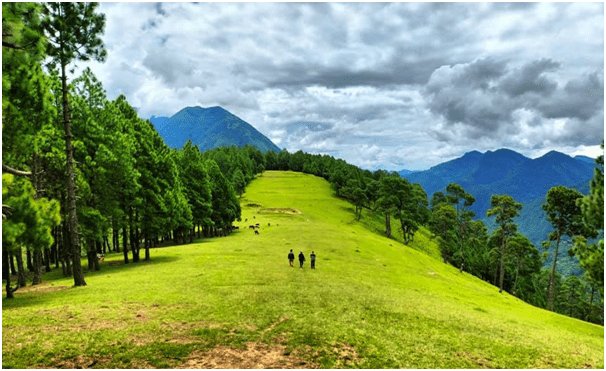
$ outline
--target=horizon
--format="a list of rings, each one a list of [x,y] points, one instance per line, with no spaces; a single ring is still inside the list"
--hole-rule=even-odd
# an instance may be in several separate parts
[[[412,3],[337,3],[287,4],[101,3],[100,11],[106,14],[107,25],[103,39],[108,51],[107,63],[85,62],[77,67],[90,67],[104,85],[110,99],[123,93],[143,117],[165,116],[187,106],[220,106],[251,124],[282,149],[334,155],[362,168],[408,169],[421,170],[476,149],[481,151],[506,147],[533,158],[552,149],[572,155],[598,156],[604,135],[603,92],[604,7],[602,3],[452,3],[444,4]]]
[[[594,156],[583,154],[582,153],[572,154],[552,149],[545,148],[543,152],[534,153],[534,155],[528,155],[514,149],[505,147],[501,147],[499,148],[487,149],[483,151],[472,149],[456,156],[422,169],[410,169],[406,168],[396,169],[386,169],[380,166],[372,168],[368,168],[360,167],[363,169],[374,171],[378,170],[395,171],[399,172],[403,171],[418,172],[425,171],[444,163],[458,159],[470,153],[476,152],[483,155],[489,152],[496,152],[502,150],[512,151],[532,160],[540,158],[551,152],[555,152],[563,154],[572,158],[575,158],[581,156],[595,160],[598,155],[603,154],[601,148],[597,151],[598,153]],[[223,107],[218,105],[206,107],[198,106],[192,106],[184,107],[176,112],[168,116],[160,116],[152,115],[146,119],[150,120],[152,118],[168,118],[173,116],[184,110],[199,108],[206,110],[206,109],[219,108],[233,115],[233,114]],[[334,157],[340,158],[331,154],[325,153],[319,153],[307,152],[314,154],[323,154],[330,155]],[[250,125],[256,130],[259,131],[255,126],[247,122]],[[290,153],[294,153],[296,151],[289,151]],[[241,118],[240,119],[246,122],[247,121]]]

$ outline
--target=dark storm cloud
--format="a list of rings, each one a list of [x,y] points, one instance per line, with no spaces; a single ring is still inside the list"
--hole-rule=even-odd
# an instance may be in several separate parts
[[[544,72],[553,71],[560,67],[560,64],[549,59],[543,59],[526,64],[518,69],[502,80],[500,86],[506,94],[512,97],[516,97],[530,92],[545,96],[549,95],[557,88],[557,83],[544,75]]]
[[[547,118],[575,118],[584,121],[589,119],[598,113],[603,113],[604,86],[603,79],[603,74],[593,73],[567,82],[563,89],[559,89],[550,99],[541,101],[536,108]]]
[[[490,59],[482,59],[466,64],[444,67],[435,71],[425,89],[425,93],[430,111],[446,120],[441,129],[455,131],[464,137],[475,139],[490,137],[501,134],[514,135],[521,133],[525,126],[552,125],[551,119],[567,119],[565,128],[559,132],[561,142],[572,140],[578,144],[578,138],[586,138],[584,133],[596,131],[594,116],[603,117],[603,74],[594,73],[568,81],[562,86],[546,73],[557,72],[561,64],[549,59],[542,59],[528,62],[517,68],[510,67],[507,62]],[[522,110],[534,116],[530,119],[522,123],[516,114]],[[453,138],[445,132],[435,137],[441,140],[448,141]]]

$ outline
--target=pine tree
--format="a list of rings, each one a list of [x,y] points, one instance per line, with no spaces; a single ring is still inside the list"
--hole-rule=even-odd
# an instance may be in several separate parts
[[[105,23],[104,15],[95,13],[98,3],[44,3],[44,13],[45,17],[42,24],[47,38],[47,54],[52,60],[51,67],[59,67],[61,80],[62,104],[62,116],[65,134],[66,172],[66,201],[68,232],[72,251],[74,286],[86,286],[80,261],[81,252],[76,204],[76,185],[72,142],[73,138],[68,93],[67,68],[70,63],[79,60],[85,61],[91,59],[102,61],[106,54],[100,35],[103,31]]]
[[[517,231],[517,225],[512,221],[519,213],[522,207],[522,205],[514,200],[510,195],[493,195],[491,198],[491,207],[487,212],[487,216],[495,216],[496,222],[499,227],[495,232],[500,238],[499,278],[499,293],[503,292],[503,285],[505,273],[505,259],[507,252],[507,245],[509,240]]]

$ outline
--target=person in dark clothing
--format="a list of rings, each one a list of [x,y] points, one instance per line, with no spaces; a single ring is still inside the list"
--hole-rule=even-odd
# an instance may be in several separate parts
[[[315,266],[316,256],[314,251],[312,251],[312,253],[310,255],[311,269],[315,269]]]
[[[302,251],[301,251],[298,256],[299,261],[300,265],[300,268],[303,268],[304,260],[305,262],[305,257]]]
[[[288,254],[288,258],[290,267],[293,267],[294,258],[295,258],[292,248]]]

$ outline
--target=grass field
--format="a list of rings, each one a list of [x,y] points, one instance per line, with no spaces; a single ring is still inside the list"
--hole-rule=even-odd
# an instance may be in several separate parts
[[[100,272],[86,274],[88,286],[76,288],[58,272],[48,273],[42,286],[17,290],[15,300],[3,300],[2,366],[6,368],[62,367],[137,368],[147,367],[184,368],[346,368],[604,368],[604,328],[535,308],[509,295],[499,293],[493,286],[442,263],[427,232],[420,233],[412,249],[372,231],[380,228],[380,220],[366,214],[361,222],[354,222],[352,206],[334,197],[327,182],[313,176],[289,172],[267,172],[251,183],[241,201],[243,213],[239,231],[226,238],[207,239],[197,243],[152,250],[152,262],[123,265],[119,254],[107,256]],[[318,257],[316,270],[289,267],[286,257],[289,249],[308,255],[313,249]],[[260,234],[256,235],[246,226],[259,222]]]

